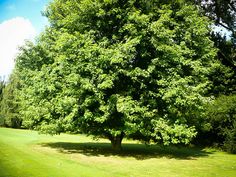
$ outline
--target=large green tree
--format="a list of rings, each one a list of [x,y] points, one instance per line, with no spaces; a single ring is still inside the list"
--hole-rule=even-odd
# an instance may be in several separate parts
[[[49,6],[45,14],[49,18],[50,25],[41,36],[35,45],[29,45],[24,48],[17,59],[17,68],[21,72],[20,76],[22,85],[20,92],[21,108],[20,112],[24,122],[24,126],[36,129],[46,133],[54,134],[66,131],[81,131],[90,135],[106,137],[110,140],[114,149],[121,149],[121,140],[125,137],[141,140],[147,142],[158,142],[166,145],[182,143],[187,144],[197,134],[194,126],[202,117],[201,113],[204,108],[203,104],[209,100],[205,95],[212,85],[209,76],[222,65],[215,60],[216,52],[213,46],[213,42],[209,39],[209,20],[200,14],[195,7],[180,0],[167,2],[160,0],[82,0],[78,1],[70,0],[55,0]]]

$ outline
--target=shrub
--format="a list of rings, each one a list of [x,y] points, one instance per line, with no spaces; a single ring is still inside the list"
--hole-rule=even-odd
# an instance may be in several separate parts
[[[236,153],[236,94],[228,95],[228,96],[224,95],[220,96],[212,102],[212,104],[208,106],[207,113],[207,115],[211,124],[211,131],[216,134],[220,137],[216,137],[215,140],[217,141],[221,140],[221,142],[219,142],[223,149],[227,151],[232,153]]]

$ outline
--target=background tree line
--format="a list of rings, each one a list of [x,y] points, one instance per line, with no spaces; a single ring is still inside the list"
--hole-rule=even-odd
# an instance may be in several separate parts
[[[106,0],[102,1],[92,0],[71,1],[53,0],[43,14],[49,19],[50,25],[40,35],[35,43],[27,42],[17,57],[15,69],[7,83],[1,83],[1,123],[6,126],[17,128],[21,127],[35,129],[44,133],[57,134],[64,132],[81,132],[98,137],[104,137],[110,140],[114,149],[120,149],[122,140],[125,137],[140,140],[147,143],[154,142],[166,145],[173,144],[206,143],[210,144],[217,143],[228,151],[235,152],[236,129],[235,62],[235,1],[194,1],[175,0],[167,2],[160,0],[125,0]],[[212,31],[210,18],[216,25],[220,25],[232,32],[229,37],[223,36],[216,32]]]

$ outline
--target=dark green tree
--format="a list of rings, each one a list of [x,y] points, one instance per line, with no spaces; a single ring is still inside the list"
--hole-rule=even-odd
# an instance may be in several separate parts
[[[215,87],[213,90],[214,95],[221,94],[230,94],[235,91],[236,85],[236,1],[232,0],[195,0],[196,4],[202,9],[203,14],[207,16],[214,21],[213,30],[214,26],[221,27],[218,29],[224,29],[229,32],[225,35],[218,31],[212,30],[211,35],[215,45],[218,49],[218,58],[223,64],[232,70],[226,72],[222,71],[219,71],[213,75],[213,77]],[[214,77],[215,76],[221,75],[221,77]]]
[[[1,76],[0,79],[0,102],[1,102],[3,95],[3,90],[5,86],[5,81],[1,79]]]
[[[223,95],[219,96],[213,103],[208,106],[207,113],[208,121],[210,124],[210,130],[213,135],[217,138],[214,139],[215,143],[217,143],[222,147],[229,152],[236,153],[236,95],[234,94],[227,96]]]
[[[197,7],[201,9],[202,14],[209,17],[214,23],[212,26],[211,34],[211,38],[214,42],[214,47],[218,48],[217,57],[219,61],[224,65],[219,68],[212,73],[209,78],[212,82],[212,86],[210,90],[209,89],[209,94],[213,96],[216,100],[212,102],[207,104],[206,108],[211,110],[208,110],[205,112],[212,112],[215,107],[216,102],[220,103],[216,107],[220,107],[221,103],[217,100],[224,100],[222,98],[226,100],[232,100],[232,96],[236,93],[236,34],[236,1],[232,0],[194,0],[197,6]],[[197,140],[201,142],[205,139],[210,144],[216,142],[220,144],[224,144],[225,139],[222,134],[223,130],[218,128],[219,127],[214,125],[219,124],[219,120],[215,119],[211,116],[210,124],[208,119],[205,119],[200,122],[205,122],[198,131]],[[219,30],[227,31],[226,35],[219,31]],[[219,114],[223,120],[226,115]],[[225,107],[223,102],[222,105],[222,110]],[[229,126],[228,129],[233,129],[227,124]],[[217,26],[218,30],[214,30]],[[214,110],[216,114],[217,114],[217,110]],[[207,113],[206,117],[210,115],[208,114]],[[211,128],[209,130],[209,125]]]
[[[55,134],[66,131],[81,131],[90,135],[106,137],[110,140],[114,149],[120,149],[122,139],[126,137],[149,142],[162,143],[166,145],[183,143],[187,145],[196,134],[194,126],[202,116],[201,113],[204,108],[204,103],[210,100],[205,96],[211,86],[210,75],[222,65],[215,59],[216,51],[213,46],[213,42],[209,38],[209,20],[200,14],[195,7],[183,1],[173,1],[169,2],[158,0],[147,1],[143,0],[83,0],[79,1],[69,0],[55,0],[49,6],[45,14],[49,18],[50,25],[41,36],[35,45],[25,48],[17,59],[17,67],[20,72],[22,87],[19,93],[21,107],[20,112],[23,119],[24,126],[35,129],[46,133]]]
[[[5,83],[4,78],[3,80],[0,76],[0,108],[1,108],[3,96],[3,91],[5,87]],[[1,109],[0,112],[0,126],[3,126],[4,124],[4,117],[1,112]]]
[[[212,19],[216,23],[214,24],[219,25],[230,31],[232,33],[232,37],[236,38],[236,23],[235,25],[236,19],[236,2],[233,0],[195,0],[203,9],[206,15]]]
[[[22,123],[22,119],[19,117],[18,104],[17,93],[19,89],[19,80],[16,72],[13,72],[10,76],[9,80],[6,82],[5,86],[2,91],[2,98],[0,106],[0,115],[2,120],[2,124],[5,126],[15,128],[20,128]]]

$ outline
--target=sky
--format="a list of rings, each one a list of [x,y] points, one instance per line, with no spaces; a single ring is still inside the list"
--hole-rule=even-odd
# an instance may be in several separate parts
[[[17,54],[19,46],[23,45],[25,40],[34,40],[37,35],[41,32],[48,23],[46,17],[43,17],[41,13],[46,7],[50,0],[0,0],[0,78],[8,77],[14,67],[14,59]]]

